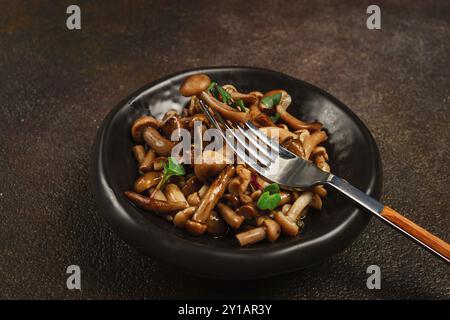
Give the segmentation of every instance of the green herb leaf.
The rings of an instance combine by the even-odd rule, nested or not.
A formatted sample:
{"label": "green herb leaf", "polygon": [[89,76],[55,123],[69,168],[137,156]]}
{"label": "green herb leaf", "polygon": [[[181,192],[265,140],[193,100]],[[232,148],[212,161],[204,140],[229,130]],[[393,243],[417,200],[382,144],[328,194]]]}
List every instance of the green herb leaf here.
{"label": "green herb leaf", "polygon": [[280,103],[282,94],[280,93],[278,93],[271,96],[267,96],[262,99],[261,102],[267,107],[265,108],[271,109],[276,106]]}
{"label": "green herb leaf", "polygon": [[259,198],[257,202],[257,207],[262,210],[274,210],[281,200],[281,197],[279,193],[276,193],[271,195],[269,191],[265,191]]}
{"label": "green herb leaf", "polygon": [[168,157],[168,160],[163,170],[163,176],[157,187],[159,189],[173,176],[181,176],[185,174],[185,170],[182,164],[179,164],[177,160],[173,157]]}
{"label": "green herb leaf", "polygon": [[280,192],[280,188],[278,184],[277,183],[273,183],[269,185],[264,188],[263,192],[269,192],[271,194],[278,193]]}
{"label": "green herb leaf", "polygon": [[211,91],[217,84],[216,82],[212,81],[209,86],[208,85],[207,91]]}
{"label": "green herb leaf", "polygon": [[221,86],[217,85],[216,87],[221,98],[222,98],[221,101],[227,104],[229,104],[233,100],[230,94],[224,89]]}
{"label": "green herb leaf", "polygon": [[270,118],[272,121],[272,122],[276,123],[280,118],[282,116],[278,113],[277,112],[274,116],[270,116]]}
{"label": "green herb leaf", "polygon": [[246,111],[244,101],[240,99],[236,101],[235,102],[235,107],[241,111],[245,112]]}

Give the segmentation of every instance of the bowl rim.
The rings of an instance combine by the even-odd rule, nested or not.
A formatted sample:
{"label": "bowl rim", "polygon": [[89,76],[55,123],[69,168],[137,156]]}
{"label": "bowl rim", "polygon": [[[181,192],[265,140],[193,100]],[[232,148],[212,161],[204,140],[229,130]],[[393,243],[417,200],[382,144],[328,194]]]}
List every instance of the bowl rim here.
{"label": "bowl rim", "polygon": [[[334,103],[353,120],[361,131],[370,149],[374,167],[374,173],[368,188],[364,191],[376,199],[380,199],[382,188],[382,164],[378,148],[372,135],[361,119],[343,103],[326,91],[309,83],[277,71],[262,68],[242,66],[216,66],[194,68],[180,71],[166,76],[146,84],[118,103],[107,115],[99,128],[92,147],[90,163],[90,183],[92,192],[98,207],[105,218],[122,239],[144,253],[170,264],[181,267],[186,272],[205,277],[227,279],[248,279],[261,278],[305,268],[318,263],[341,251],[351,243],[364,230],[371,218],[371,214],[366,214],[356,207],[338,227],[319,237],[272,250],[255,246],[244,248],[234,247],[211,251],[212,247],[193,241],[171,241],[180,238],[170,233],[165,232],[151,223],[143,224],[131,218],[127,211],[133,206],[126,208],[116,196],[113,189],[108,182],[104,164],[105,144],[113,117],[122,109],[129,106],[148,90],[172,78],[189,75],[197,72],[207,73],[211,71],[250,71],[267,73],[276,76],[286,78],[290,81],[300,82],[305,86],[319,93]],[[304,250],[308,257],[300,261],[297,256],[299,250]],[[227,263],[231,268],[227,269],[217,267]],[[204,261],[208,261],[209,267],[204,267]],[[273,268],[274,264],[284,266]],[[252,266],[256,267],[250,272]],[[328,245],[331,240],[333,245]]]}

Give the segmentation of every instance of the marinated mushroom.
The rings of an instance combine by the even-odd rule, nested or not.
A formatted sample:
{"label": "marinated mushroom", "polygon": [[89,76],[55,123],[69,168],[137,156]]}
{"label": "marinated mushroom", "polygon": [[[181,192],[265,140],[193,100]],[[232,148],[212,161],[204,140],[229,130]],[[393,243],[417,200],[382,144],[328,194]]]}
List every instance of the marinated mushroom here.
{"label": "marinated mushroom", "polygon": [[227,164],[222,152],[220,152],[209,150],[207,150],[202,153],[202,158],[200,163],[194,165],[194,171],[195,175],[200,181],[204,182],[208,182],[211,180],[224,169]]}
{"label": "marinated mushroom", "polygon": [[228,230],[227,224],[224,221],[221,217],[216,211],[212,211],[207,221],[206,222],[207,227],[206,230],[207,233],[213,236],[222,236],[226,234]]}
{"label": "marinated mushroom", "polygon": [[218,203],[216,207],[217,207],[218,210],[222,217],[228,225],[234,229],[238,229],[242,224],[245,218],[239,215],[232,209],[226,205],[222,203]]}
{"label": "marinated mushroom", "polygon": [[212,210],[218,202],[224,193],[232,176],[233,176],[235,172],[235,168],[232,166],[227,166],[215,180],[211,185],[205,195],[202,199],[195,213],[191,219],[195,221],[201,223],[205,223],[207,220]]}
{"label": "marinated mushroom", "polygon": [[187,203],[183,202],[173,202],[163,201],[148,197],[142,196],[141,194],[131,191],[126,191],[125,194],[126,197],[137,206],[143,209],[159,213],[170,213],[181,210],[187,207]]}
{"label": "marinated mushroom", "polygon": [[157,155],[162,156],[169,156],[171,155],[171,151],[174,145],[175,144],[171,141],[163,137],[156,129],[152,127],[147,127],[143,132],[143,138],[148,145],[149,145],[151,149],[155,151]]}
{"label": "marinated mushroom", "polygon": [[158,184],[162,177],[162,173],[160,172],[155,172],[151,171],[144,174],[136,180],[136,181],[134,185],[134,190],[139,193],[141,193],[146,190]]}
{"label": "marinated mushroom", "polygon": [[154,128],[158,128],[160,121],[150,116],[143,116],[139,118],[133,123],[133,125],[131,131],[133,139],[138,143],[143,143],[142,138],[143,132],[146,128],[150,127]]}
{"label": "marinated mushroom", "polygon": [[141,145],[137,145],[132,148],[132,150],[134,155],[139,166],[141,164],[145,157],[145,150],[143,146]]}

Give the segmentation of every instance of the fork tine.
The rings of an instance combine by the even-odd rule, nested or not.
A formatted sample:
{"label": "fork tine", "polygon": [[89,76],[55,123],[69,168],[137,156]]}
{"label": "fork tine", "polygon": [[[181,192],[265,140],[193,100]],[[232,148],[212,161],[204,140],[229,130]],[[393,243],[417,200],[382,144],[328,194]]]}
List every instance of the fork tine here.
{"label": "fork tine", "polygon": [[271,139],[263,133],[254,125],[250,121],[246,121],[248,122],[245,122],[246,127],[250,129],[253,134],[254,134],[260,139],[272,148],[277,154],[279,153],[284,156],[287,157],[295,157],[295,155],[291,152],[282,146],[282,145],[274,143],[272,139]]}
{"label": "fork tine", "polygon": [[[270,157],[261,157],[255,149],[250,146],[246,144],[245,139],[243,140],[239,135],[235,133],[232,126],[228,125],[228,124],[218,112],[215,113],[220,122],[236,140],[242,147],[242,149],[247,150],[252,157],[257,160],[262,164],[267,167],[269,166],[271,162]],[[243,160],[247,159],[247,161],[249,160],[247,156],[246,159],[242,158]],[[245,155],[245,151],[243,151],[244,153]]]}
{"label": "fork tine", "polygon": [[[210,111],[204,104],[200,99],[200,105],[203,111],[211,122],[219,131],[221,135],[232,149],[242,160],[248,164],[255,170],[261,172],[265,171],[254,159],[258,159],[263,165],[267,167],[270,165],[270,161],[264,163],[255,153],[253,149],[246,149],[245,146],[245,142],[243,143],[241,139],[233,132],[233,128],[230,127],[221,116],[219,113],[215,113],[220,122],[227,130],[242,146],[244,150],[235,147],[232,139],[226,135],[226,133],[221,129],[219,124]],[[253,156],[254,158],[248,156],[244,151],[245,149],[249,151]]]}
{"label": "fork tine", "polygon": [[263,154],[270,160],[273,155],[274,154],[270,154],[267,150],[267,145],[265,144],[263,144],[259,141],[251,134],[245,131],[245,129],[241,124],[237,123],[236,126],[241,134],[246,138]]}

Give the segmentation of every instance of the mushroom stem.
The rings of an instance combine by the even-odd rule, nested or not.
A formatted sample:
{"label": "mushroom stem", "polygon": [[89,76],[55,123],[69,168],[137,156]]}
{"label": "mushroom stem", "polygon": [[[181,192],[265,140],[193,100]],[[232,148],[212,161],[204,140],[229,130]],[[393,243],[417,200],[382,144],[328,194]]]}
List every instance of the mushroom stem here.
{"label": "mushroom stem", "polygon": [[302,121],[293,116],[284,109],[281,105],[277,105],[276,110],[280,115],[281,119],[291,128],[294,130],[305,129],[313,131],[317,131],[321,129],[322,128],[322,124],[320,122],[316,122],[308,123]]}
{"label": "mushroom stem", "polygon": [[145,156],[140,164],[139,169],[143,172],[147,172],[153,169],[153,162],[156,156],[155,152],[153,150],[149,150]]}
{"label": "mushroom stem", "polygon": [[244,217],[243,217],[239,215],[232,209],[226,205],[221,203],[218,203],[216,207],[224,220],[229,225],[234,229],[238,229],[242,224],[243,220],[244,222]]}
{"label": "mushroom stem", "polygon": [[228,184],[235,172],[235,168],[232,166],[227,166],[220,174],[216,179],[211,185],[205,195],[202,199],[198,208],[194,215],[193,214],[192,220],[201,223],[205,223],[209,217],[212,210],[218,202],[224,193],[228,185]]}
{"label": "mushroom stem", "polygon": [[143,146],[141,145],[135,145],[132,149],[134,155],[136,159],[139,166],[141,164],[145,157],[145,151]]}
{"label": "mushroom stem", "polygon": [[266,238],[266,234],[265,227],[257,227],[259,228],[254,228],[244,232],[242,232],[236,235],[236,237],[242,247],[243,246],[253,244],[263,240]]}
{"label": "mushroom stem", "polygon": [[126,197],[137,206],[143,209],[160,213],[169,213],[181,210],[187,207],[187,203],[183,202],[171,202],[163,201],[143,196],[135,192],[131,191],[128,191],[124,193]]}
{"label": "mushroom stem", "polygon": [[295,201],[286,215],[289,219],[295,222],[297,220],[301,213],[312,200],[313,198],[313,193],[309,191],[305,192],[303,192],[296,201]]}
{"label": "mushroom stem", "polygon": [[305,159],[308,160],[314,148],[321,143],[327,140],[327,136],[325,132],[323,131],[317,131],[312,134],[311,135],[306,137],[303,143],[303,147],[305,152]]}
{"label": "mushroom stem", "polygon": [[248,112],[240,112],[224,103],[221,102],[205,92],[202,92],[199,96],[199,98],[215,111],[219,112],[222,116],[231,121],[241,122],[245,122],[250,120],[250,116]]}

